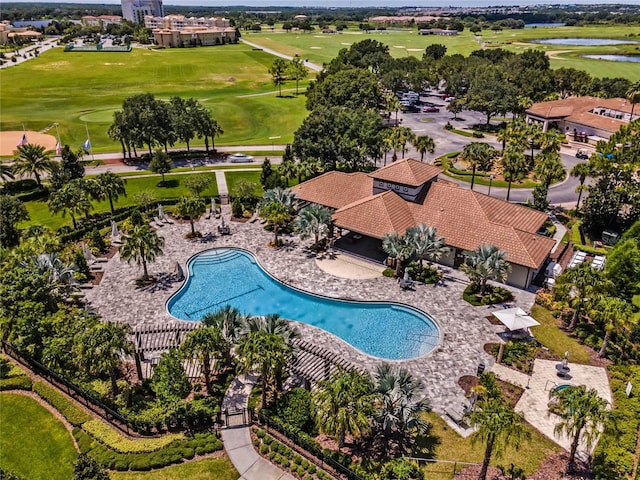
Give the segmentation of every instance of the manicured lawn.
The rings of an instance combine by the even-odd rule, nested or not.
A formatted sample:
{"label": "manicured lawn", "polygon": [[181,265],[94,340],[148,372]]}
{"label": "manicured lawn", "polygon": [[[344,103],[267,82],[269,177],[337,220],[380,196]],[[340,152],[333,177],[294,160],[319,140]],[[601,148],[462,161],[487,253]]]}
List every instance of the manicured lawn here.
{"label": "manicured lawn", "polygon": [[575,338],[570,337],[557,326],[557,319],[552,315],[550,311],[539,305],[534,305],[531,310],[531,315],[542,325],[531,328],[532,332],[536,339],[556,354],[562,357],[568,350],[570,361],[574,363],[587,364],[589,360],[587,349]]}
{"label": "manicured lawn", "polygon": [[598,26],[531,28],[496,32],[489,30],[483,31],[477,36],[466,30],[455,36],[450,37],[418,35],[416,30],[365,33],[352,28],[341,34],[324,35],[317,32],[306,33],[298,32],[287,33],[281,32],[269,32],[245,34],[245,38],[260,45],[278,50],[291,55],[297,53],[302,57],[319,64],[329,61],[336,56],[339,50],[364,39],[373,39],[389,45],[391,56],[400,57],[412,55],[421,58],[425,48],[429,45],[437,43],[447,46],[447,54],[457,54],[468,55],[473,51],[481,48],[482,43],[490,47],[498,47],[520,53],[528,48],[538,48],[547,51],[567,50],[572,53],[561,55],[557,58],[551,58],[551,68],[570,67],[583,69],[596,77],[624,77],[633,81],[640,77],[640,63],[616,62],[582,58],[578,55],[595,53],[620,54],[635,52],[636,45],[596,47],[534,44],[525,42],[529,40],[548,38],[587,37],[628,39],[627,34],[637,34],[639,30],[637,25],[596,25]]}
{"label": "manicured lawn", "polygon": [[[61,141],[77,149],[86,139],[85,122],[88,127],[94,152],[120,151],[120,145],[108,139],[106,133],[114,112],[120,109],[124,98],[131,95],[149,92],[164,100],[173,96],[194,97],[211,110],[225,132],[221,137],[216,139],[216,145],[271,144],[273,140],[268,137],[278,137],[278,143],[291,143],[294,132],[307,114],[304,107],[305,96],[287,95],[280,99],[267,71],[275,57],[240,44],[206,48],[157,50],[135,49],[128,53],[65,53],[62,48],[47,50],[40,57],[3,71],[0,95],[0,130],[21,130],[23,124],[27,129],[40,130],[58,121]],[[192,145],[203,145],[203,140],[195,140]],[[308,84],[307,80],[301,83],[302,92]]]}
{"label": "manicured lawn", "polygon": [[[148,175],[138,178],[128,178],[125,186],[128,197],[120,197],[114,204],[115,209],[135,205],[135,194],[142,191],[150,191],[158,200],[178,198],[190,194],[184,183],[185,179],[193,175],[205,176],[211,179],[210,185],[201,195],[206,198],[213,196],[217,196],[218,192],[214,172],[189,175],[185,174],[171,175],[165,175],[165,185],[159,188],[158,183],[162,180],[160,175]],[[34,224],[44,225],[54,230],[65,224],[71,225],[71,220],[68,214],[63,218],[61,214],[51,215],[46,201],[30,201],[25,204],[31,219],[27,222],[23,222],[22,227]],[[107,199],[99,202],[92,202],[92,213],[105,212],[109,210],[109,203]]]}
{"label": "manicured lawn", "polygon": [[260,184],[261,171],[242,171],[238,172],[225,172],[225,176],[229,192],[233,196],[235,192],[236,186],[241,180],[244,180],[256,184],[256,188],[254,191],[254,196],[262,196],[263,190],[261,183]]}
{"label": "manicured lawn", "polygon": [[75,449],[70,435],[62,424],[52,414],[33,399],[22,395],[4,393],[0,395],[0,459],[0,467],[29,479],[53,479],[68,480],[73,475],[73,465],[77,457],[77,453]]}
{"label": "manicured lawn", "polygon": [[[473,445],[470,438],[464,438],[452,429],[436,414],[431,413],[426,416],[433,426],[432,434],[439,437],[440,443],[435,447],[436,459],[440,460],[463,461],[471,463],[481,463],[484,451],[484,444],[480,443]],[[508,465],[512,463],[517,466],[524,469],[525,474],[529,475],[538,469],[540,465],[550,453],[560,450],[556,445],[533,428],[529,427],[532,436],[530,442],[525,442],[518,451],[508,448],[501,459],[493,458],[492,465]],[[453,464],[437,463],[424,467],[425,477],[434,480],[447,480],[452,478]],[[458,465],[458,471],[464,466]]]}
{"label": "manicured lawn", "polygon": [[111,480],[180,480],[184,479],[195,480],[235,480],[239,478],[239,474],[226,456],[225,457],[212,459],[205,459],[184,464],[171,466],[149,472],[133,472],[129,473],[115,472],[110,473]]}

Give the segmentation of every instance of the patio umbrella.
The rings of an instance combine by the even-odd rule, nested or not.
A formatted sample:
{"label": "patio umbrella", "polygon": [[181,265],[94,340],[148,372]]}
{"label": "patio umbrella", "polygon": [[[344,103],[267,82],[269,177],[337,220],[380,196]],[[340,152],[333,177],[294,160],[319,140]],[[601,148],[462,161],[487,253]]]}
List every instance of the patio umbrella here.
{"label": "patio umbrella", "polygon": [[184,278],[184,273],[182,268],[179,262],[176,262],[175,268],[174,271],[175,275],[178,280],[178,281],[182,281]]}
{"label": "patio umbrella", "polygon": [[92,253],[88,245],[89,244],[84,243],[82,244],[83,252],[86,261],[91,264],[92,263],[96,261],[96,258]]}
{"label": "patio umbrella", "polygon": [[160,220],[164,220],[165,218],[165,217],[162,204],[158,204],[158,217]]}
{"label": "patio umbrella", "polygon": [[211,211],[214,215],[216,212],[216,202],[215,198],[212,197],[211,200]]}
{"label": "patio umbrella", "polygon": [[525,329],[530,327],[539,325],[539,323],[520,308],[516,307],[516,308],[507,309],[500,311],[493,312],[493,315],[511,331]]}

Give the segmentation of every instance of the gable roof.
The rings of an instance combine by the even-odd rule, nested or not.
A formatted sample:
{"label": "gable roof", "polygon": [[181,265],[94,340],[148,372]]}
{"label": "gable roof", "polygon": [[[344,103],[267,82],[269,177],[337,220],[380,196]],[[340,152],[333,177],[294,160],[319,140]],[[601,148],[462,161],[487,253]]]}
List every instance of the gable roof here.
{"label": "gable roof", "polygon": [[363,172],[359,172],[348,174],[335,171],[331,171],[290,188],[301,200],[313,203],[317,203],[328,207],[336,209],[354,202],[372,194],[373,186],[373,179]]}
{"label": "gable roof", "polygon": [[414,187],[422,185],[438,176],[443,170],[435,166],[412,159],[404,159],[392,163],[369,174],[370,177],[376,180],[381,180]]}

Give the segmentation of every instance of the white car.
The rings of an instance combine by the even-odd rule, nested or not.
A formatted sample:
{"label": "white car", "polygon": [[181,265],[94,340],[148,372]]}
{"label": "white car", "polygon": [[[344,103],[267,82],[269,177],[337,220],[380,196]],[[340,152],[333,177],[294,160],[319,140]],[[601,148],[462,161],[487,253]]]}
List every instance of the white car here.
{"label": "white car", "polygon": [[231,163],[238,163],[253,162],[253,157],[249,155],[242,153],[236,153],[229,156],[228,159]]}

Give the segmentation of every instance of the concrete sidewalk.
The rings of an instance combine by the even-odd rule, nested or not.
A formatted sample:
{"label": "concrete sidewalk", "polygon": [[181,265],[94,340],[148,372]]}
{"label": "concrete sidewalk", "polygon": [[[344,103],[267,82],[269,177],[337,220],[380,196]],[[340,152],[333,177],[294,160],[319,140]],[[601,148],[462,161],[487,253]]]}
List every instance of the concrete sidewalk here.
{"label": "concrete sidewalk", "polygon": [[[222,438],[225,450],[229,458],[240,474],[240,480],[296,480],[293,476],[283,471],[260,456],[255,450],[251,440],[249,427],[245,425],[235,427],[231,425],[222,430]],[[243,375],[234,379],[227,391],[223,400],[222,407],[223,411],[243,409],[247,408],[249,395],[257,377],[249,375]]]}

